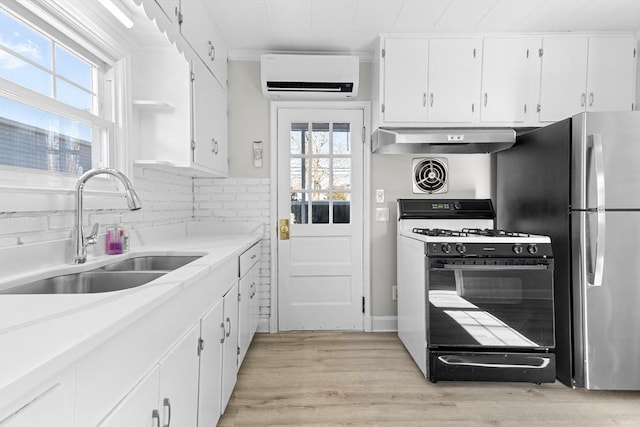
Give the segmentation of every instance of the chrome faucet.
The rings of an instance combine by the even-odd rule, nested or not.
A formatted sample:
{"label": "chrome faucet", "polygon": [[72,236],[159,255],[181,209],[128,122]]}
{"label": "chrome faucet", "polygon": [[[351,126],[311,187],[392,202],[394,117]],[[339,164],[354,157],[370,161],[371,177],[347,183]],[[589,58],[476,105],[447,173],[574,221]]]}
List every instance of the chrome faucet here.
{"label": "chrome faucet", "polygon": [[76,212],[74,233],[75,239],[75,255],[74,264],[81,264],[85,262],[87,257],[87,246],[96,243],[98,236],[99,224],[95,223],[89,236],[85,237],[82,222],[83,198],[83,190],[87,181],[94,176],[101,174],[106,174],[111,175],[121,181],[125,188],[125,196],[129,210],[136,210],[141,209],[142,205],[139,196],[135,191],[129,179],[121,172],[115,169],[109,168],[95,168],[86,172],[77,179],[75,190],[76,188],[75,196]]}

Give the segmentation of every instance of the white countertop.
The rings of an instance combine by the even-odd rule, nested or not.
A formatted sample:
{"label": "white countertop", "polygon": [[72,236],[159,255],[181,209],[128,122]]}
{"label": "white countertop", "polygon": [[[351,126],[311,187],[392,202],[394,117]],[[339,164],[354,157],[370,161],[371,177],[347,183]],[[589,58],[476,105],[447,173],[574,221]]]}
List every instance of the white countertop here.
{"label": "white countertop", "polygon": [[[261,234],[257,232],[220,234],[217,228],[198,227],[198,231],[186,236],[179,232],[161,241],[142,245],[140,239],[134,249],[125,254],[112,256],[104,255],[92,257],[87,263],[81,266],[66,264],[54,268],[36,269],[30,277],[35,279],[74,271],[91,269],[134,256],[187,254],[203,256],[190,264],[168,273],[144,285],[121,291],[87,294],[26,295],[0,294],[0,407],[14,400],[50,376],[70,365],[108,339],[184,289],[207,275],[209,271],[224,262],[236,257],[261,239]],[[8,282],[24,281],[26,275],[17,275]],[[0,288],[6,288],[6,281],[0,281]]]}

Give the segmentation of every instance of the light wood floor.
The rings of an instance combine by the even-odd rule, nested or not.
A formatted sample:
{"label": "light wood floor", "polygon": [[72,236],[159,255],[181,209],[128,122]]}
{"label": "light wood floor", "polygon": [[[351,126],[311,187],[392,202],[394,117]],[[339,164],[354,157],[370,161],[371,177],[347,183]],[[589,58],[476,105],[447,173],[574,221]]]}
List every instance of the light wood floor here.
{"label": "light wood floor", "polygon": [[389,333],[318,333],[257,334],[239,373],[237,384],[228,407],[219,423],[220,427],[231,426],[454,426],[640,426],[640,392],[612,392],[573,390],[559,383],[538,385],[521,383],[457,382],[430,383],[421,374],[395,334]]}

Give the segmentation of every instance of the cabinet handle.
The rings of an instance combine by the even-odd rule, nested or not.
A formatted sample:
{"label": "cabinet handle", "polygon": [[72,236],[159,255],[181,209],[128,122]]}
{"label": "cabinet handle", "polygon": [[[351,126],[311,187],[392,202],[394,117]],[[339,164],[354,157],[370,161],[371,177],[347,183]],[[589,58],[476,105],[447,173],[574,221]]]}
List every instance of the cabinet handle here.
{"label": "cabinet handle", "polygon": [[426,92],[424,93],[423,94],[423,107],[426,107],[427,96]]}
{"label": "cabinet handle", "polygon": [[212,150],[211,150],[214,155],[217,155],[219,150],[218,145],[218,143],[216,139],[212,138],[211,140],[212,144]]}
{"label": "cabinet handle", "polygon": [[226,323],[228,324],[229,328],[228,332],[226,332],[225,337],[229,337],[231,333],[231,325],[230,318],[226,318]]}
{"label": "cabinet handle", "polygon": [[586,95],[587,94],[583,93],[581,95],[581,107],[585,107],[586,103]]}
{"label": "cabinet handle", "polygon": [[527,104],[524,104],[524,114],[528,113],[527,112]]}
{"label": "cabinet handle", "polygon": [[484,106],[487,107],[488,97],[488,93],[485,92],[484,97]]}
{"label": "cabinet handle", "polygon": [[251,290],[252,292],[250,298],[253,299],[256,294],[256,285],[254,281],[251,285]]}
{"label": "cabinet handle", "polygon": [[163,406],[168,409],[168,413],[167,422],[163,427],[170,427],[171,421],[171,405],[170,400],[169,398],[165,398],[163,402]]}
{"label": "cabinet handle", "polygon": [[226,330],[224,321],[223,323],[222,321],[220,325],[221,327],[222,334],[221,336],[220,343],[224,343],[225,341],[225,336]]}
{"label": "cabinet handle", "polygon": [[592,91],[589,96],[589,106],[593,106],[594,102],[594,94]]}
{"label": "cabinet handle", "polygon": [[434,95],[432,92],[430,95],[430,107],[433,107],[434,103]]}
{"label": "cabinet handle", "polygon": [[[152,426],[155,427],[160,427],[160,418],[158,410],[153,409],[155,410],[152,411]],[[153,424],[154,420],[155,422],[155,424]]]}

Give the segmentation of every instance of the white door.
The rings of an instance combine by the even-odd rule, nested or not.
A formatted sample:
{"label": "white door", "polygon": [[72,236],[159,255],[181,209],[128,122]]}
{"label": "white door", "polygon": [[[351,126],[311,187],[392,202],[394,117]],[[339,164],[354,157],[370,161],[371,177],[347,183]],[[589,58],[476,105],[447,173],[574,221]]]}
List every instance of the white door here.
{"label": "white door", "polygon": [[277,112],[278,142],[278,280],[279,330],[363,330],[363,148],[363,110],[286,109]]}

